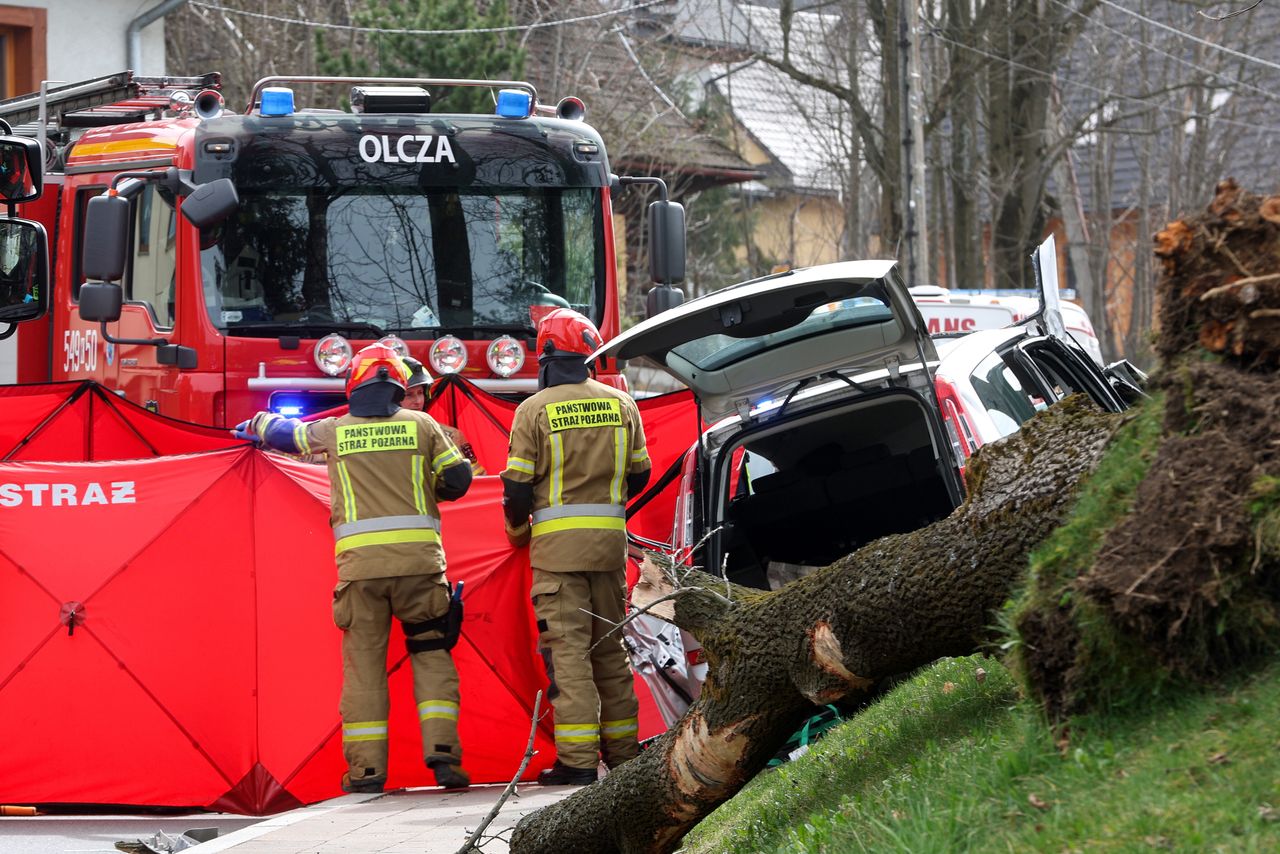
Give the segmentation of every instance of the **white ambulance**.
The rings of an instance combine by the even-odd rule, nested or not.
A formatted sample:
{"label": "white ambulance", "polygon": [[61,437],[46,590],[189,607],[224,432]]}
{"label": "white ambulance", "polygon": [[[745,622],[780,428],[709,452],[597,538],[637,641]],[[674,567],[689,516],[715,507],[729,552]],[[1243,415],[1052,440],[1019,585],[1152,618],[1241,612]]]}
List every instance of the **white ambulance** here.
{"label": "white ambulance", "polygon": [[[982,330],[1003,328],[1019,324],[1036,313],[1040,302],[1031,296],[998,296],[985,294],[980,291],[954,291],[934,286],[916,286],[908,289],[925,320],[930,336],[954,336]],[[1066,329],[1100,367],[1104,364],[1099,340],[1088,315],[1081,306],[1070,302],[1060,302],[1060,309]]]}

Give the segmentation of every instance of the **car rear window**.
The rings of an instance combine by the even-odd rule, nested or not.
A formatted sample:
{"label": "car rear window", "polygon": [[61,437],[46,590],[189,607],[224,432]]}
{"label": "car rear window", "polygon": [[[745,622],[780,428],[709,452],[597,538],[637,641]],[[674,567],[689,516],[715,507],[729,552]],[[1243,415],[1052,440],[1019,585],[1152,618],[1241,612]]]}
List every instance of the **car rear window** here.
{"label": "car rear window", "polygon": [[1035,415],[1036,408],[1016,377],[997,353],[992,353],[981,362],[971,374],[970,381],[973,388],[1002,437],[1016,432],[1023,423]]}
{"label": "car rear window", "polygon": [[871,282],[855,296],[817,306],[801,321],[783,330],[746,338],[717,334],[695,339],[674,347],[672,351],[702,370],[717,370],[735,362],[801,339],[838,330],[894,320],[887,293],[879,282]]}

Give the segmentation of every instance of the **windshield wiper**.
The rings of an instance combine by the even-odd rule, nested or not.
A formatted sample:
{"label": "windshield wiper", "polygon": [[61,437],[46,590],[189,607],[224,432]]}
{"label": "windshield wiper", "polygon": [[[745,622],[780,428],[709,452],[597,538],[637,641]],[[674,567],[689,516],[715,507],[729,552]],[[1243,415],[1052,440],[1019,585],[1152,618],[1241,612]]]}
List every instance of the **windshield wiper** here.
{"label": "windshield wiper", "polygon": [[[353,333],[358,332],[369,332],[374,337],[381,338],[387,333],[377,326],[368,322],[309,320],[273,321],[234,323],[227,323],[227,332],[250,332],[258,334],[298,335],[302,337],[320,337],[331,332]],[[314,335],[318,332],[320,336]]]}
{"label": "windshield wiper", "polygon": [[411,333],[424,333],[438,335],[453,334],[461,337],[461,333],[490,332],[497,332],[532,337],[536,336],[536,330],[532,325],[514,323],[510,324],[456,324],[425,327],[388,327],[387,332],[396,334]]}

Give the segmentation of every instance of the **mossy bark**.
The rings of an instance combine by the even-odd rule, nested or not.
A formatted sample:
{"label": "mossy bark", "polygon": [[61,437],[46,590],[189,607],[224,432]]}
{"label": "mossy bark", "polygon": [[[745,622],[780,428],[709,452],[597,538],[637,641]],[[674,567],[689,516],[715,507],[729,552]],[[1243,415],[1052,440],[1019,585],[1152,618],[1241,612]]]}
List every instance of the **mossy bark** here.
{"label": "mossy bark", "polygon": [[670,852],[699,820],[735,793],[761,769],[814,705],[867,694],[879,681],[943,657],[972,653],[988,638],[994,615],[1026,568],[1028,553],[1066,517],[1081,479],[1095,467],[1118,419],[1074,398],[1032,420],[1020,434],[983,448],[969,463],[969,499],[949,517],[917,532],[880,539],[827,567],[772,593],[726,592],[723,581],[706,576],[686,577],[674,601],[673,621],[698,635],[708,656],[709,674],[700,699],[655,745],[599,782],[523,819],[511,839],[513,853]]}

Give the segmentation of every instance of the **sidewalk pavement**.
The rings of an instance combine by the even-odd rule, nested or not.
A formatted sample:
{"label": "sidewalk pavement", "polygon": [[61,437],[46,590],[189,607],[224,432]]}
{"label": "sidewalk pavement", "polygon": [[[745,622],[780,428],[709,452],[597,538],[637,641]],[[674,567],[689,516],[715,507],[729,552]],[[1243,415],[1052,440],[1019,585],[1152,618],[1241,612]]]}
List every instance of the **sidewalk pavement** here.
{"label": "sidewalk pavement", "polygon": [[[488,813],[505,788],[505,784],[477,785],[463,792],[447,792],[435,787],[398,790],[381,795],[360,794],[348,795],[277,815],[190,849],[193,854],[393,854],[455,854]],[[580,787],[547,787],[530,783],[520,784],[485,831],[484,854],[506,854],[509,831],[498,838],[489,838],[516,825],[522,816],[570,795]]]}

